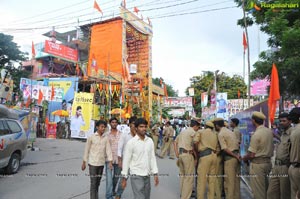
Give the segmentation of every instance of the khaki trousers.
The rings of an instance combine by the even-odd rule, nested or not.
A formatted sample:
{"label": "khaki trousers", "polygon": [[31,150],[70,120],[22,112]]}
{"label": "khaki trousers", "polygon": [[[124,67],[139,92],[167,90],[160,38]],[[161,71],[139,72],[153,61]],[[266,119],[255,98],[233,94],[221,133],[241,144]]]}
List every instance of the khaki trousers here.
{"label": "khaki trousers", "polygon": [[195,172],[194,159],[193,155],[186,153],[184,153],[179,155],[179,160],[178,158],[179,163],[180,175],[179,174],[180,180],[180,185],[181,199],[190,199],[192,193],[194,182]]}
{"label": "khaki trousers", "polygon": [[170,149],[169,147],[170,151],[170,153],[169,157],[171,158],[175,158],[175,153],[174,146],[174,142],[173,138],[170,145]]}
{"label": "khaki trousers", "polygon": [[269,176],[269,184],[267,194],[267,198],[270,199],[280,199],[291,198],[291,189],[290,182],[288,174],[288,167],[285,165],[281,165],[283,166],[274,166]]}
{"label": "khaki trousers", "polygon": [[221,199],[221,196],[223,187],[223,183],[224,177],[223,179],[224,170],[223,159],[222,155],[217,155],[216,172],[217,178],[216,176],[215,185],[215,199]]}
{"label": "khaki trousers", "polygon": [[154,135],[152,136],[154,145],[154,150],[155,154],[156,154],[158,142],[158,136],[156,135]]}
{"label": "khaki trousers", "polygon": [[250,168],[250,174],[251,176],[250,181],[250,185],[254,195],[254,199],[265,199],[267,198],[268,180],[268,176],[270,172],[272,167],[271,163],[263,163],[261,164],[251,163]]}
{"label": "khaki trousers", "polygon": [[238,176],[239,174],[239,161],[235,158],[232,157],[231,159],[224,161],[224,175],[225,173],[224,182],[224,186],[226,197],[226,198],[231,199],[240,199],[240,177]]}
{"label": "khaki trousers", "polygon": [[213,199],[214,197],[215,189],[216,173],[217,155],[215,154],[211,154],[200,158],[197,170],[197,199],[204,199],[205,197],[205,191],[207,183],[208,183],[208,187],[207,198],[209,199]]}
{"label": "khaki trousers", "polygon": [[[291,188],[291,198],[294,199],[296,198],[296,194],[299,199],[300,197],[300,167],[296,168],[295,167],[291,165],[289,168],[288,172],[290,180]],[[297,194],[298,191],[298,196]]]}
{"label": "khaki trousers", "polygon": [[165,157],[166,153],[170,147],[171,145],[172,140],[173,139],[169,138],[168,142],[165,142],[160,155],[161,157]]}

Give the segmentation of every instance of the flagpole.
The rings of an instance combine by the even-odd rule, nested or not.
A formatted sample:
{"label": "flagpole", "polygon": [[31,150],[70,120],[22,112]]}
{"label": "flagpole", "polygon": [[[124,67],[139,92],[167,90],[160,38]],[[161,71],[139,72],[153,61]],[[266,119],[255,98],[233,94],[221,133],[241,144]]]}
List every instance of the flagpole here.
{"label": "flagpole", "polygon": [[[244,47],[243,56],[243,78],[244,82],[246,82],[245,79],[245,49]],[[244,111],[244,94],[243,97],[242,104],[242,108]]]}

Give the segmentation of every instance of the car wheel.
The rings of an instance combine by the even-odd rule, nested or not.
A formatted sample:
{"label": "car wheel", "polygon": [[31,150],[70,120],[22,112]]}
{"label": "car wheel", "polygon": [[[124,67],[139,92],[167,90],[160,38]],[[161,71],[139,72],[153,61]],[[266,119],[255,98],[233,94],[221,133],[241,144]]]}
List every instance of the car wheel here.
{"label": "car wheel", "polygon": [[8,166],[6,168],[6,173],[8,174],[12,174],[16,173],[19,169],[20,165],[20,155],[16,153],[12,154],[11,158],[10,158]]}

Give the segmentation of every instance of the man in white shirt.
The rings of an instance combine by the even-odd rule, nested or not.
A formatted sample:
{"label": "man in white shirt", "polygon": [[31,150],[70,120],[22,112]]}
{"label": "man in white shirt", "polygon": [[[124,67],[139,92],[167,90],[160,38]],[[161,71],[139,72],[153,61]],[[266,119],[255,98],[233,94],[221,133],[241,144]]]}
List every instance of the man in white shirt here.
{"label": "man in white shirt", "polygon": [[[132,116],[129,120],[129,131],[125,130],[123,131],[120,139],[118,143],[118,164],[120,169],[122,169],[122,160],[127,142],[136,135],[135,129],[135,125],[134,123],[137,118],[136,116]],[[115,199],[120,199],[122,194],[124,190],[121,185],[122,177],[120,177],[119,180],[117,187],[117,190]]]}
{"label": "man in white shirt", "polygon": [[158,170],[154,150],[154,145],[152,139],[146,136],[145,136],[147,128],[148,122],[144,118],[140,118],[135,121],[136,134],[138,134],[133,138],[129,140],[126,146],[124,155],[123,160],[123,169],[121,173],[124,176],[122,180],[122,185],[123,189],[125,189],[127,182],[128,171],[130,168],[131,184],[134,196],[134,199],[150,199],[151,186],[150,179],[150,175],[154,175],[154,183],[156,187],[159,183],[158,174]]}
{"label": "man in white shirt", "polygon": [[72,116],[71,119],[71,123],[70,127],[71,133],[71,137],[75,137],[76,138],[80,137],[80,130],[81,126],[84,126],[85,124],[85,123],[82,116],[82,108],[81,106],[77,106],[76,111],[76,112],[75,116]]}

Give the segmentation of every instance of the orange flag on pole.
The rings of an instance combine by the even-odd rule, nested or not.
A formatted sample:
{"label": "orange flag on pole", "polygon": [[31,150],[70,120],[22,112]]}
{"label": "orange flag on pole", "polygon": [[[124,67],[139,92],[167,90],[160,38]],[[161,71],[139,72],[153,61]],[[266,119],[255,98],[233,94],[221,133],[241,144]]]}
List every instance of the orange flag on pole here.
{"label": "orange flag on pole", "polygon": [[38,104],[42,104],[41,103],[43,99],[43,94],[41,90],[39,89],[38,102]]}
{"label": "orange flag on pole", "polygon": [[245,51],[248,47],[248,45],[245,32],[243,32],[243,40],[244,54],[245,52]]}
{"label": "orange flag on pole", "polygon": [[168,97],[167,87],[165,83],[164,86],[164,94],[167,99]]}
{"label": "orange flag on pole", "polygon": [[54,99],[54,94],[55,90],[54,92],[54,87],[52,83],[51,95],[51,99],[50,97],[51,101]]}
{"label": "orange flag on pole", "polygon": [[140,10],[136,7],[134,7],[134,11],[137,15]]}
{"label": "orange flag on pole", "polygon": [[273,64],[272,69],[271,75],[270,90],[268,102],[269,112],[269,116],[271,124],[275,121],[274,120],[276,109],[277,100],[281,99],[280,98],[279,83],[278,72],[275,64]]}
{"label": "orange flag on pole", "polygon": [[238,94],[237,92],[238,98],[239,100],[240,96],[240,90],[238,88]]}
{"label": "orange flag on pole", "polygon": [[94,6],[93,7],[97,10],[103,15],[103,13],[98,4],[96,1],[97,0],[94,0]]}
{"label": "orange flag on pole", "polygon": [[36,55],[34,44],[33,40],[32,42],[32,57],[33,59]]}

